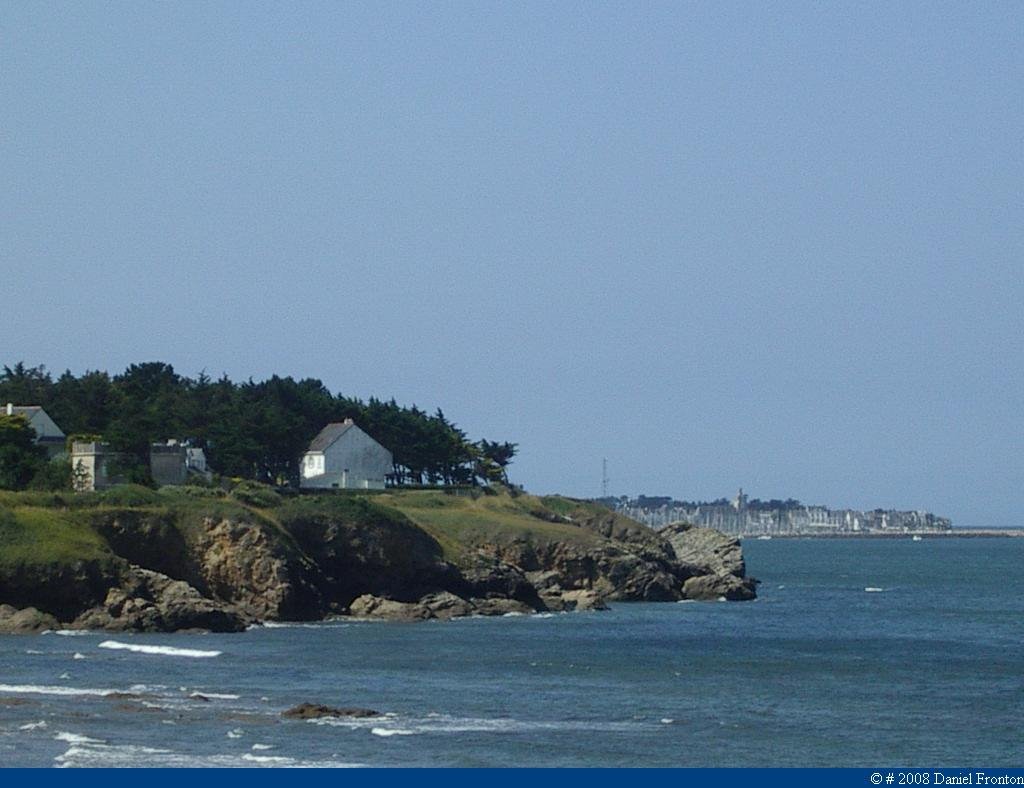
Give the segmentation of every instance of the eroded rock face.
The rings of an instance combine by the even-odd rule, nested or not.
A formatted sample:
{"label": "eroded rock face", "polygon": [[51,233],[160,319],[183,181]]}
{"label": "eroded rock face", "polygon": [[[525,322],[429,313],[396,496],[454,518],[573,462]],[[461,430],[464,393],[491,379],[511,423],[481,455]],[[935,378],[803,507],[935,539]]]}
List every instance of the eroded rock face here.
{"label": "eroded rock face", "polygon": [[103,603],[82,613],[69,627],[77,629],[101,629],[111,631],[170,631],[186,629],[199,629],[223,632],[242,631],[249,620],[229,606],[211,600],[184,581],[174,580],[160,573],[133,566],[121,586],[109,589]]}
{"label": "eroded rock face", "polygon": [[265,526],[253,523],[205,518],[204,530],[195,547],[199,567],[206,585],[212,596],[230,603],[249,617],[260,619],[304,619],[321,617],[324,609],[323,597],[314,584],[315,567],[301,556],[287,554]]}
{"label": "eroded rock face", "polygon": [[674,524],[668,526],[659,532],[671,545],[678,563],[692,570],[692,575],[733,575],[740,578],[745,577],[745,565],[740,540],[710,528],[691,526],[684,524]]}
{"label": "eroded rock face", "polygon": [[54,616],[44,613],[33,607],[24,608],[19,610],[9,605],[0,605],[0,634],[34,634],[49,630],[55,630],[60,628],[60,624]]}
{"label": "eroded rock face", "polygon": [[743,600],[755,597],[756,581],[747,578],[739,541],[711,529],[678,525],[656,532],[627,518],[583,504],[572,516],[547,514],[560,530],[509,532],[479,527],[479,541],[469,545],[458,567],[447,561],[437,539],[395,511],[375,514],[371,505],[341,499],[333,504],[316,502],[278,510],[274,519],[249,510],[201,518],[151,510],[96,510],[93,525],[113,549],[109,559],[34,570],[32,574],[9,572],[0,580],[0,599],[14,606],[0,607],[0,631],[35,631],[59,627],[58,618],[76,628],[147,631],[190,629],[237,631],[258,620],[319,619],[331,613],[404,621],[571,610],[604,609],[607,601],[671,601],[685,598]]}
{"label": "eroded rock face", "polygon": [[756,581],[751,578],[740,578],[733,575],[703,575],[690,578],[686,581],[683,587],[684,598],[707,601],[721,599],[729,601],[748,601],[756,598]]}
{"label": "eroded rock face", "polygon": [[592,590],[571,590],[558,593],[550,593],[543,597],[546,604],[550,610],[558,612],[593,610],[607,610],[608,608],[601,596]]}
{"label": "eroded rock face", "polygon": [[316,566],[287,542],[286,536],[256,516],[240,519],[204,517],[199,528],[182,529],[168,516],[128,510],[96,516],[94,525],[116,552],[134,564],[185,582],[212,600],[234,607],[251,619],[315,619],[323,616],[325,609]]}
{"label": "eroded rock face", "polygon": [[429,534],[408,521],[353,522],[343,516],[298,512],[282,521],[299,546],[318,568],[320,591],[334,609],[345,609],[360,595],[369,594],[405,601],[416,601],[426,594],[445,589],[460,592],[461,576],[455,567],[443,560],[441,547]]}
{"label": "eroded rock face", "polygon": [[500,561],[520,569],[545,600],[556,592],[583,590],[593,591],[604,599],[624,601],[671,601],[681,598],[681,583],[673,572],[670,561],[660,558],[633,544],[609,542],[587,545],[559,542],[537,545],[521,539],[506,545],[481,545],[479,549]]}
{"label": "eroded rock face", "polygon": [[683,587],[683,594],[686,599],[704,600],[725,599],[729,601],[746,601],[756,598],[756,580],[747,577],[740,540],[710,528],[696,527],[683,524],[674,524],[660,531],[669,542],[676,554],[681,573],[687,575]]}

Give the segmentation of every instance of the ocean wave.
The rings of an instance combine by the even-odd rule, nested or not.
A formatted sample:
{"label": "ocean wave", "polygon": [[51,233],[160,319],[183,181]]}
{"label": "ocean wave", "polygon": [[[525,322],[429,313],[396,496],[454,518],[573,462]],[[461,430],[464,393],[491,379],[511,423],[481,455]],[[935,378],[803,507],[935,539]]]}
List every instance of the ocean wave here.
{"label": "ocean wave", "polygon": [[94,739],[81,734],[61,731],[54,736],[54,740],[72,744],[94,744],[101,745],[106,743],[102,740]]}
{"label": "ocean wave", "polygon": [[294,764],[295,760],[292,758],[281,756],[256,755],[249,753],[245,753],[240,757],[244,760],[256,763],[262,763],[279,765],[286,764]]}
{"label": "ocean wave", "polygon": [[63,629],[61,630],[45,630],[40,634],[45,635],[49,634],[63,636],[81,636],[98,635],[102,633],[86,630],[71,630]]}
{"label": "ocean wave", "polygon": [[870,592],[875,593],[884,591],[884,589],[880,587],[865,587],[864,590],[866,592]]}
{"label": "ocean wave", "polygon": [[115,745],[68,733],[66,740],[71,746],[63,753],[54,758],[55,765],[62,768],[81,767],[257,767],[265,766],[331,768],[359,767],[365,764],[329,760],[319,761],[304,761],[284,756],[254,755],[248,752],[240,754],[226,753],[203,755],[135,745]]}
{"label": "ocean wave", "polygon": [[79,652],[75,652],[72,658],[75,660],[82,660],[87,659],[85,655]]}
{"label": "ocean wave", "polygon": [[40,729],[45,729],[48,727],[46,721],[37,721],[39,722],[29,723],[25,724],[18,727],[18,730],[27,731],[35,730]]}
{"label": "ocean wave", "polygon": [[115,650],[125,650],[137,653],[194,658],[210,658],[220,656],[222,651],[203,650],[141,644],[132,644],[111,640],[100,642],[97,647]]}
{"label": "ocean wave", "polygon": [[6,692],[16,694],[35,694],[65,696],[97,696],[101,697],[116,692],[122,692],[122,690],[67,687],[59,686],[31,685],[16,685],[0,684],[0,692]]}
{"label": "ocean wave", "polygon": [[189,698],[192,699],[204,698],[214,700],[237,700],[241,697],[238,694],[207,692],[201,690],[197,690],[190,693]]}
{"label": "ocean wave", "polygon": [[440,714],[431,714],[424,717],[409,718],[404,716],[364,718],[320,718],[308,720],[309,724],[358,730],[367,730],[377,736],[453,733],[492,733],[501,734],[534,732],[585,731],[608,732],[631,731],[652,725],[641,721],[602,721],[570,720],[566,721],[538,720],[519,720],[508,718],[466,718]]}
{"label": "ocean wave", "polygon": [[349,621],[357,619],[347,617],[346,621],[327,620],[314,622],[288,621],[264,621],[259,623],[248,625],[247,630],[302,628],[313,629],[336,628],[344,628],[350,626]]}

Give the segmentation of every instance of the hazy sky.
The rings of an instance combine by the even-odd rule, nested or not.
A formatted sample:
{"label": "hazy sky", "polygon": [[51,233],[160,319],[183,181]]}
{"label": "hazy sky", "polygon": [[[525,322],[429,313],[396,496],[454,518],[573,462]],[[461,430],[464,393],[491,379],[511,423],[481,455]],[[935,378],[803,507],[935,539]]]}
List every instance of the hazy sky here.
{"label": "hazy sky", "polygon": [[5,3],[0,21],[0,363],[119,371],[132,362],[163,359],[185,374],[319,377],[333,390],[442,409],[471,435],[519,442],[512,478],[535,491],[599,495],[602,457],[608,457],[611,492],[715,498],[743,485],[753,497],[789,496],[834,506],[929,508],[965,524],[1020,524],[1024,457],[1024,7],[1019,4],[557,3],[291,4]]}

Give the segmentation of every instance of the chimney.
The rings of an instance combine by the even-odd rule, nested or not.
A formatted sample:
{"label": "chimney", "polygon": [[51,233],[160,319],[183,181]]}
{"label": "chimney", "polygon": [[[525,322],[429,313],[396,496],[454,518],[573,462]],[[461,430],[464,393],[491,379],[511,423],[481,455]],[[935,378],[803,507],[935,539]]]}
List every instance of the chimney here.
{"label": "chimney", "polygon": [[8,416],[12,416],[14,412],[14,407],[13,403],[8,402],[6,406],[6,412]]}
{"label": "chimney", "polygon": [[345,424],[354,424],[354,423],[353,419],[349,418],[345,418],[343,422]]}

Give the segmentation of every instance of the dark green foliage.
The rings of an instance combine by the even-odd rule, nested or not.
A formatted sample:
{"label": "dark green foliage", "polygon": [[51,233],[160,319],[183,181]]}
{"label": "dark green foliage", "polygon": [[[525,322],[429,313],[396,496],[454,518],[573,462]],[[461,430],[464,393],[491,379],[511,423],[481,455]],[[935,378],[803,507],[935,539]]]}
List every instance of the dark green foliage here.
{"label": "dark green foliage", "polygon": [[59,458],[43,464],[29,484],[29,489],[47,491],[72,491],[72,469],[70,461],[65,458]]}
{"label": "dark green foliage", "polygon": [[0,489],[23,490],[45,465],[45,450],[36,445],[36,433],[25,418],[19,415],[9,416],[0,414]]}
{"label": "dark green foliage", "polygon": [[126,456],[120,469],[129,483],[149,484],[148,463],[149,444],[170,438],[187,439],[205,450],[210,467],[222,475],[273,484],[294,484],[298,481],[299,460],[311,440],[326,424],[350,418],[394,454],[392,483],[400,485],[443,484],[454,485],[504,483],[517,445],[486,440],[473,442],[438,409],[432,416],[420,409],[373,398],[366,402],[330,392],[320,380],[276,376],[261,382],[234,383],[225,376],[215,380],[203,373],[193,379],[179,375],[170,365],[154,362],[132,365],[118,376],[94,370],[77,377],[67,371],[55,381],[43,367],[5,366],[0,374],[0,402],[42,405],[66,433],[97,434]]}

